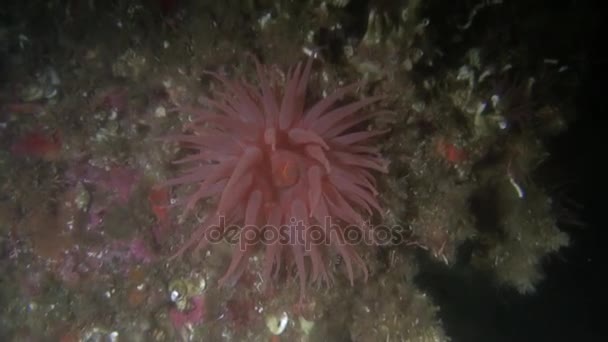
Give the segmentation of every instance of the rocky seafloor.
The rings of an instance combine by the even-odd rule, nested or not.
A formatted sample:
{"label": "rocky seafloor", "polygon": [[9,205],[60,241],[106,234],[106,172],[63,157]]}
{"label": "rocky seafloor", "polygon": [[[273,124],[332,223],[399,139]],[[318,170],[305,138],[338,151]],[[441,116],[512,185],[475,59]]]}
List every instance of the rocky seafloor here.
{"label": "rocky seafloor", "polygon": [[[4,3],[0,8],[0,147],[0,338],[9,341],[446,341],[454,338],[446,327],[442,298],[429,283],[483,280],[496,296],[533,296],[545,277],[543,266],[568,248],[578,213],[557,188],[565,177],[551,163],[549,141],[566,133],[580,115],[575,105],[577,92],[586,72],[586,51],[581,31],[584,9],[577,1],[560,1],[549,9],[522,1],[227,0],[219,2],[167,0],[151,1],[45,1]],[[256,73],[250,55],[281,70],[308,58],[315,58],[310,89],[316,99],[346,83],[361,82],[354,97],[384,94],[381,104],[393,112],[368,124],[391,131],[379,141],[381,152],[390,162],[389,173],[377,182],[384,214],[381,222],[400,243],[374,248],[359,246],[370,277],[351,286],[338,256],[327,261],[337,280],[332,287],[308,287],[304,305],[299,300],[298,282],[288,277],[269,294],[261,284],[262,255],[252,257],[244,275],[233,287],[219,288],[216,283],[230,263],[231,246],[218,244],[198,255],[170,258],[195,228],[207,205],[201,204],[195,217],[183,218],[170,205],[187,189],[158,186],[177,172],[173,162],[181,151],[158,138],[180,129],[190,118],[175,108],[196,102],[198,97],[211,91],[217,82],[205,71],[219,72],[230,77],[252,79]],[[472,288],[459,295],[477,302]]]}

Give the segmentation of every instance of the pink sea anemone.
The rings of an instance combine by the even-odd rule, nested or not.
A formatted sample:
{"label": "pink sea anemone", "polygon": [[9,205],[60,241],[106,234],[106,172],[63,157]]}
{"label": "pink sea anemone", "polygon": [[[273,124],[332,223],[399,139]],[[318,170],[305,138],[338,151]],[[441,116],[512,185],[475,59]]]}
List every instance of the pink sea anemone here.
{"label": "pink sea anemone", "polygon": [[181,108],[193,117],[184,134],[170,136],[169,140],[178,142],[194,152],[175,163],[192,165],[182,175],[166,182],[167,186],[197,184],[198,189],[182,200],[186,212],[191,211],[201,199],[215,199],[216,206],[176,255],[195,245],[199,248],[206,246],[229,226],[237,228],[238,235],[231,262],[225,274],[219,281],[220,285],[235,283],[247,266],[249,258],[260,246],[265,246],[262,276],[269,283],[284,270],[296,270],[302,290],[307,281],[331,283],[334,279],[328,268],[329,255],[336,252],[340,255],[352,285],[354,276],[353,264],[359,267],[367,279],[367,266],[349,239],[353,234],[360,237],[370,233],[371,227],[366,219],[376,212],[381,214],[374,171],[386,173],[388,163],[380,154],[378,148],[369,145],[370,139],[385,132],[362,128],[369,119],[386,111],[360,113],[361,109],[379,101],[382,96],[374,96],[343,104],[345,94],[356,89],[357,83],[341,88],[312,105],[306,104],[306,95],[313,58],[289,70],[284,85],[279,85],[276,76],[256,60],[259,87],[245,81],[233,81],[217,74],[212,74],[224,87],[211,98],[203,98],[205,108]]}

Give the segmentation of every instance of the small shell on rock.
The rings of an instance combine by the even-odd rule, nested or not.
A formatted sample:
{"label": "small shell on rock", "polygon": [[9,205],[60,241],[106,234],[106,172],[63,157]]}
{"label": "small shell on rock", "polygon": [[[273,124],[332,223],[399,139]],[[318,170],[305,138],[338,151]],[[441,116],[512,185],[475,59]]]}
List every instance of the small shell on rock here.
{"label": "small shell on rock", "polygon": [[204,276],[194,275],[193,277],[185,279],[175,279],[170,282],[168,288],[168,293],[171,301],[174,302],[178,310],[182,311],[187,308],[190,298],[197,296],[203,293],[206,288],[206,280]]}
{"label": "small shell on rock", "polygon": [[184,280],[179,279],[171,282],[169,285],[168,289],[171,301],[175,303],[178,310],[185,310],[188,303],[189,292],[188,285]]}
{"label": "small shell on rock", "polygon": [[268,328],[273,335],[279,335],[283,333],[287,327],[289,320],[287,313],[283,312],[279,317],[273,314],[266,317],[266,324]]}
{"label": "small shell on rock", "polygon": [[79,340],[85,342],[104,341],[113,342],[118,341],[119,332],[115,331],[109,331],[109,329],[104,328],[95,326],[85,330],[82,334],[82,338]]}
{"label": "small shell on rock", "polygon": [[166,111],[165,107],[161,106],[159,106],[155,109],[154,116],[158,118],[162,118],[166,117]]}

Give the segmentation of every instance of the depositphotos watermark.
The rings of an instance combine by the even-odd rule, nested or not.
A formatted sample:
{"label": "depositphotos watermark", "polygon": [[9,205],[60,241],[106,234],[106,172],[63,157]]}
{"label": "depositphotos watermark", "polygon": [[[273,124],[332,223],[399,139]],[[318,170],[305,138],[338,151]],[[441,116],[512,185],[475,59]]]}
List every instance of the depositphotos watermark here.
{"label": "depositphotos watermark", "polygon": [[220,215],[218,224],[210,225],[205,232],[206,239],[211,243],[217,243],[225,241],[231,244],[238,244],[243,251],[250,246],[260,244],[272,245],[276,244],[304,246],[306,251],[310,251],[315,246],[324,245],[328,246],[341,244],[346,245],[363,245],[385,246],[402,244],[410,241],[411,229],[406,228],[399,225],[390,226],[382,225],[371,225],[368,221],[358,225],[346,225],[337,223],[330,217],[326,217],[323,224],[307,224],[303,221],[292,217],[289,224],[283,224],[279,226],[271,225],[248,225],[226,224],[226,218]]}

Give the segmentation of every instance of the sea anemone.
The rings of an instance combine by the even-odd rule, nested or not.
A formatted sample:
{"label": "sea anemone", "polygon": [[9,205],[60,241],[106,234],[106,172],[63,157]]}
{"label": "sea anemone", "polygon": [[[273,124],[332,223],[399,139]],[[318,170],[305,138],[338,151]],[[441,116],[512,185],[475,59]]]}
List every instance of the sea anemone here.
{"label": "sea anemone", "polygon": [[179,108],[182,112],[191,114],[192,119],[184,133],[167,137],[191,150],[190,154],[174,163],[191,165],[182,175],[166,182],[168,186],[196,184],[197,190],[181,199],[186,212],[190,212],[200,200],[213,199],[215,207],[176,255],[195,245],[197,249],[206,246],[231,227],[237,231],[232,260],[218,285],[233,284],[245,270],[250,256],[261,246],[265,246],[262,276],[267,285],[284,270],[297,270],[301,290],[307,281],[331,284],[334,279],[328,268],[329,253],[336,252],[341,256],[352,286],[354,277],[353,264],[359,267],[367,280],[367,266],[355,249],[352,238],[369,237],[372,230],[368,220],[376,213],[381,214],[374,171],[386,173],[388,163],[380,154],[378,148],[369,145],[370,140],[385,131],[365,129],[367,121],[385,111],[360,113],[361,109],[379,101],[382,96],[373,96],[346,103],[342,103],[344,95],[358,88],[358,83],[343,87],[311,105],[306,104],[306,95],[313,62],[311,57],[306,63],[299,63],[287,73],[284,85],[279,84],[277,75],[255,60],[259,87],[243,80],[235,81],[214,73],[210,73],[223,87],[211,98],[201,97],[204,107]]}

